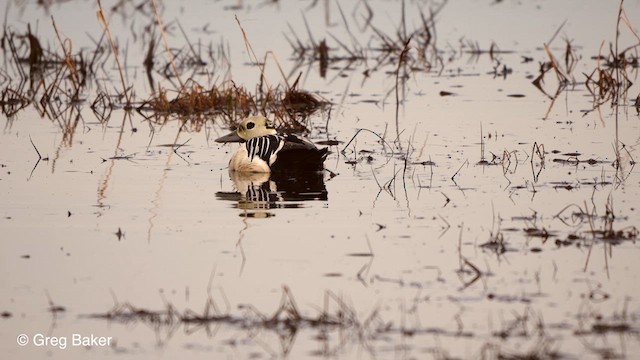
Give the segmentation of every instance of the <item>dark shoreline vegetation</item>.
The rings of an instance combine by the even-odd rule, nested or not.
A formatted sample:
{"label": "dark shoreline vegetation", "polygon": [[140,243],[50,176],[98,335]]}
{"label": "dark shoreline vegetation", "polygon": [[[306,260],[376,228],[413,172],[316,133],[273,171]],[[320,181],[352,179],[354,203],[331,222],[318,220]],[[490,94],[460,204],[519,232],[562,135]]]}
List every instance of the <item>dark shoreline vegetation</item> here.
{"label": "dark shoreline vegetation", "polygon": [[[456,232],[458,291],[485,284],[496,274],[470,256],[464,245],[472,244],[475,251],[506,262],[510,253],[533,254],[570,247],[584,254],[583,273],[596,272],[592,263],[596,253],[604,260],[607,279],[615,246],[636,245],[640,232],[631,215],[618,210],[619,191],[636,170],[635,147],[620,140],[619,116],[640,116],[640,93],[633,93],[640,65],[640,39],[620,0],[614,38],[601,44],[598,53],[584,53],[578,39],[560,38],[564,22],[549,40],[539,40],[544,60],[535,59],[530,53],[521,54],[521,64],[506,63],[503,56],[520,54],[492,42],[487,49],[471,39],[461,39],[457,47],[438,37],[438,19],[448,2],[422,7],[408,1],[399,1],[396,31],[389,32],[375,24],[374,10],[367,1],[358,2],[359,12],[350,12],[335,2],[336,22],[332,31],[316,34],[302,12],[305,28],[300,30],[287,23],[290,53],[255,54],[251,33],[246,32],[239,17],[235,18],[244,43],[212,42],[206,37],[190,39],[179,19],[166,16],[156,0],[144,0],[132,5],[125,1],[106,9],[99,0],[95,4],[101,33],[90,32],[93,48],[75,46],[77,39],[68,37],[52,15],[53,37],[36,32],[37,24],[27,23],[21,29],[5,22],[0,43],[5,62],[0,73],[0,110],[6,118],[5,132],[30,111],[59,128],[63,146],[72,147],[75,135],[94,125],[119,128],[120,134],[111,156],[101,162],[135,159],[121,149],[122,134],[149,125],[149,145],[158,132],[176,131],[174,143],[164,145],[183,160],[181,133],[213,139],[212,131],[231,129],[246,116],[260,114],[273,118],[279,131],[311,135],[316,143],[331,147],[341,163],[369,170],[378,188],[373,204],[386,195],[395,202],[407,197],[407,184],[441,194],[442,208],[457,206],[446,186],[434,185],[434,169],[440,165],[424,152],[427,143],[417,144],[400,115],[418,73],[441,78],[475,76],[457,64],[463,59],[488,59],[493,66],[478,75],[490,79],[511,79],[515,66],[533,69],[527,79],[549,104],[540,121],[550,121],[554,109],[568,92],[585,91],[591,107],[581,110],[581,117],[597,116],[601,124],[613,117],[615,130],[611,153],[594,157],[586,151],[561,149],[539,142],[514,144],[508,149],[487,149],[487,142],[504,135],[480,123],[476,157],[459,163],[442,177],[463,194],[471,185],[459,185],[460,177],[471,166],[498,169],[505,180],[504,194],[522,190],[533,198],[540,192],[576,192],[593,188],[592,195],[543,212],[532,208],[530,214],[501,214],[500,209],[481,209],[493,219],[485,225],[490,235],[469,234],[464,220],[432,216],[442,229],[437,237]],[[300,332],[310,329],[321,347],[312,354],[317,357],[336,357],[346,348],[357,345],[374,358],[379,344],[393,344],[393,337],[410,338],[423,335],[461,339],[468,338],[482,343],[477,359],[560,359],[581,356],[562,350],[552,332],[560,328],[587,344],[599,336],[639,337],[637,299],[627,298],[610,313],[602,313],[587,302],[605,302],[613,295],[590,283],[582,308],[573,309],[578,326],[544,318],[534,300],[544,297],[538,273],[532,276],[539,289],[537,293],[524,291],[518,296],[488,290],[481,300],[525,306],[493,326],[487,338],[456,315],[457,331],[419,321],[418,306],[429,301],[429,289],[443,281],[440,268],[423,265],[422,269],[437,270],[436,280],[407,280],[401,275],[368,274],[377,252],[367,236],[368,251],[351,253],[346,256],[372,260],[349,276],[365,287],[381,284],[417,290],[413,303],[403,304],[397,318],[388,319],[384,303],[365,313],[341,293],[326,289],[322,304],[298,306],[287,284],[282,285],[281,301],[271,314],[260,310],[249,301],[231,305],[212,272],[202,312],[176,304],[164,293],[159,294],[164,306],[160,310],[115,299],[113,308],[79,316],[84,321],[103,321],[121,325],[144,324],[154,331],[159,345],[166,345],[179,330],[187,334],[203,331],[212,338],[220,325],[247,332],[252,339],[262,332],[274,333],[281,348],[260,345],[272,358],[288,357]],[[231,200],[243,219],[275,216],[271,209],[304,207],[285,201],[328,200],[325,183],[341,175],[326,169],[321,179],[304,179],[304,187],[285,187],[298,179],[233,179],[237,188],[232,193],[216,192],[217,200]],[[330,83],[336,79],[359,76],[362,85],[381,73],[388,86],[374,99],[361,100],[394,110],[382,133],[371,129],[365,121],[348,135],[331,132],[341,121],[340,111],[347,101],[347,90],[332,102],[322,89],[304,88],[311,71]],[[134,45],[145,49],[145,57],[136,67],[143,71],[148,93],[130,75],[129,42],[111,34],[112,17],[141,17],[145,24]],[[232,77],[231,47],[246,47],[247,61],[255,73],[255,83],[237,83]],[[591,179],[538,180],[546,168],[602,170]],[[58,159],[43,152],[28,135],[37,156],[29,181],[40,163]],[[511,182],[518,166],[530,168],[530,175],[523,185]],[[429,348],[429,355],[438,359],[452,359],[445,345]],[[590,350],[602,358],[625,356],[607,346]],[[49,300],[49,311],[54,319],[69,310]],[[110,178],[106,176],[97,189],[99,209]],[[461,96],[450,89],[437,92],[443,98]],[[278,57],[289,56],[294,66],[284,67]],[[576,71],[578,62],[586,62],[591,72]],[[246,259],[240,235],[237,244],[244,265]],[[374,232],[384,231],[389,224],[375,223]],[[505,93],[508,99],[524,98],[522,93]],[[508,339],[519,340],[517,349],[503,342]],[[374,141],[366,146],[357,141],[366,136]],[[425,171],[429,179],[415,175],[417,168]],[[383,177],[374,170],[390,167]],[[117,240],[127,239],[118,227]],[[245,194],[238,184],[250,183]],[[12,318],[14,314],[6,310],[1,317]],[[279,79],[270,78],[266,73],[279,73]],[[89,108],[96,119],[85,118]],[[344,274],[329,273],[324,277],[340,277]],[[278,190],[273,190],[268,180],[278,184]],[[175,48],[172,41],[186,45]]]}

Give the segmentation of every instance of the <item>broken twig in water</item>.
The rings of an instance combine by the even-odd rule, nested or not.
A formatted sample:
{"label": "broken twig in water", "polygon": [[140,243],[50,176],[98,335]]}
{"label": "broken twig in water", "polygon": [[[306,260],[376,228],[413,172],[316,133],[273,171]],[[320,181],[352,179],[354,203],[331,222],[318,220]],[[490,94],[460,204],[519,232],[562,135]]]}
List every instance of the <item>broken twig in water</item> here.
{"label": "broken twig in water", "polygon": [[465,160],[458,170],[452,175],[451,180],[455,182],[455,178],[458,174],[462,168],[465,164],[468,165],[468,160],[469,159]]}
{"label": "broken twig in water", "polygon": [[39,164],[40,161],[48,161],[49,159],[48,157],[44,158],[43,158],[33,141],[30,135],[29,137],[30,141],[38,156],[38,159],[31,172],[28,179],[26,180],[30,180],[35,170]]}
{"label": "broken twig in water", "polygon": [[37,154],[39,158],[38,161],[39,161],[43,159],[39,151],[35,145],[30,135],[29,137],[30,141]]}
{"label": "broken twig in water", "polygon": [[373,134],[380,139],[383,145],[383,149],[386,153],[385,146],[388,146],[392,153],[393,148],[385,141],[383,137],[380,136],[380,135],[373,131],[368,129],[360,128],[362,129],[358,129],[354,135],[350,140],[343,148],[341,151],[342,155],[349,146],[355,139],[360,132],[365,131]]}

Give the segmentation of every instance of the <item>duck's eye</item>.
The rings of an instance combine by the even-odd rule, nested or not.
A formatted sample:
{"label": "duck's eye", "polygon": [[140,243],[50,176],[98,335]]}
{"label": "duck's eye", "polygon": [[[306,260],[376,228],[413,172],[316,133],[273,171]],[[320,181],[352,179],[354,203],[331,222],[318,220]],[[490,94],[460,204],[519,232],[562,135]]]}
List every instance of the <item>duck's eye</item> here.
{"label": "duck's eye", "polygon": [[255,123],[251,122],[249,122],[246,124],[246,128],[249,129],[253,129],[255,127]]}

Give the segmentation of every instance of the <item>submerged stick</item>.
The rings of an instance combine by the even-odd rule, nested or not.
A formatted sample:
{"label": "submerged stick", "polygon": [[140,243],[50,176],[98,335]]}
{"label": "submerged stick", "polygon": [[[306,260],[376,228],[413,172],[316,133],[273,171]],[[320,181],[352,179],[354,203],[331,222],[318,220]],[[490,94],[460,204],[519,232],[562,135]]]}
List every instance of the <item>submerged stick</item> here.
{"label": "submerged stick", "polygon": [[[592,240],[589,246],[583,272],[586,272],[588,268],[589,263],[591,254],[596,238],[594,226],[592,216],[594,215],[591,213],[589,213],[588,204],[587,206],[586,200],[584,203],[585,207],[585,211],[589,223],[590,229],[592,236]],[[594,211],[595,213],[595,209],[594,207]]]}
{"label": "submerged stick", "polygon": [[458,170],[452,175],[451,179],[455,184],[455,179],[454,179],[457,174],[458,176],[458,174],[462,168],[465,164],[468,165],[468,160],[469,159],[465,160]]}

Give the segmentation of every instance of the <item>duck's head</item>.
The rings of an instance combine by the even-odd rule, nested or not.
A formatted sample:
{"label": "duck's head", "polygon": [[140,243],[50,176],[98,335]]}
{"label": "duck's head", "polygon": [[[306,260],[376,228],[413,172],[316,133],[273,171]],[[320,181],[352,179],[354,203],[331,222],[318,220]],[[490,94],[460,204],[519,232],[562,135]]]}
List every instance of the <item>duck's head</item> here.
{"label": "duck's head", "polygon": [[235,142],[244,142],[252,138],[270,135],[274,135],[277,133],[275,129],[273,121],[270,120],[263,116],[255,116],[246,118],[239,124],[236,130],[215,140],[215,141],[220,143]]}

